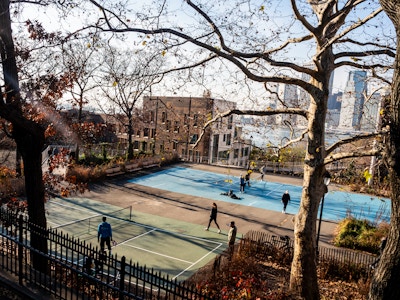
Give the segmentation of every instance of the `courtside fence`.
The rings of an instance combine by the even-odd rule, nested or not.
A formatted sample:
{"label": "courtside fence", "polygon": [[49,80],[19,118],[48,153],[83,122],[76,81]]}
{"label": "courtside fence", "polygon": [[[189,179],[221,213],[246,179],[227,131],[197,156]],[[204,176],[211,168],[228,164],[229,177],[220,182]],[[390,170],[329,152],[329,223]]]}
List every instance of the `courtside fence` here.
{"label": "courtside fence", "polygon": [[[0,238],[0,262],[2,270],[16,276],[20,285],[34,286],[59,299],[178,299],[218,299],[207,295],[196,289],[195,285],[189,285],[184,282],[180,282],[153,270],[128,261],[123,257],[119,258],[115,255],[103,255],[98,248],[53,229],[44,230],[31,224],[26,216],[16,214],[1,207],[0,214],[1,229]],[[42,236],[47,244],[47,253],[39,252],[31,246],[30,239],[31,235]],[[39,259],[47,267],[34,268],[34,259]]]}
{"label": "courtside fence", "polygon": [[[318,264],[327,263],[336,265],[349,266],[354,266],[363,270],[367,273],[370,271],[370,266],[377,258],[376,256],[365,252],[357,251],[344,248],[332,247],[323,247],[319,246],[317,252]],[[280,251],[278,250],[284,250],[287,252],[293,251],[293,243],[291,239],[287,241],[279,237],[262,232],[254,231],[250,231],[244,235],[241,241],[241,247],[259,254],[274,255]]]}
{"label": "courtside fence", "polygon": [[[126,261],[125,257],[102,255],[98,248],[53,229],[42,230],[30,223],[26,216],[18,215],[3,208],[0,211],[1,230],[0,235],[0,263],[2,270],[16,276],[20,285],[33,285],[60,299],[196,299],[220,299],[205,294],[192,285],[177,281],[151,269]],[[370,266],[377,257],[370,254],[337,248],[319,247],[318,259],[319,263],[326,262],[347,266],[352,265],[368,272]],[[241,239],[239,249],[243,248],[260,254],[264,251],[273,251],[272,255],[277,255],[277,249],[284,248],[289,255],[293,248],[292,241],[283,239],[259,231],[250,231]],[[30,236],[35,234],[43,236],[47,242],[47,253],[43,253],[30,246]],[[47,265],[44,272],[33,267],[33,258],[39,259]]]}

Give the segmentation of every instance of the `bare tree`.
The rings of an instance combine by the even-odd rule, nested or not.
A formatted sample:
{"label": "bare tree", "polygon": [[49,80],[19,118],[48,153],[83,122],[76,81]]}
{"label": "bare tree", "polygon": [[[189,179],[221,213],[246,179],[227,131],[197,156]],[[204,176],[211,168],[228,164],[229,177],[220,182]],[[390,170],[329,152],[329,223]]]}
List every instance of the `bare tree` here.
{"label": "bare tree", "polygon": [[[68,70],[69,80],[72,84],[65,90],[71,95],[70,101],[73,107],[77,107],[78,113],[77,118],[77,122],[81,124],[83,115],[82,116],[83,109],[95,95],[94,90],[98,88],[95,78],[103,63],[102,51],[104,50],[104,46],[95,35],[90,41],[78,41],[66,44],[62,44],[63,67]],[[77,138],[76,142],[75,157],[77,162],[79,158],[79,146],[80,142]]]}
{"label": "bare tree", "polygon": [[[30,221],[35,225],[46,228],[46,219],[44,205],[44,198],[45,194],[44,185],[42,179],[42,152],[45,140],[45,131],[43,127],[25,115],[22,108],[23,100],[21,99],[18,72],[14,45],[11,27],[10,8],[10,1],[6,0],[0,2],[0,38],[2,46],[0,48],[1,59],[4,84],[2,87],[2,97],[0,101],[0,116],[12,124],[11,136],[16,142],[18,150],[21,154],[24,162],[25,184],[28,206],[28,213],[30,217]],[[46,254],[47,250],[47,240],[43,234],[37,232],[32,234],[31,239],[31,246]],[[37,255],[33,255],[33,263],[35,268],[46,271],[47,267],[47,262]]]}
{"label": "bare tree", "polygon": [[[139,116],[135,113],[139,99],[141,99],[144,93],[151,91],[151,87],[160,82],[162,78],[158,73],[158,68],[163,64],[159,57],[149,55],[140,51],[133,53],[129,50],[122,53],[117,49],[110,47],[106,55],[105,65],[102,69],[103,76],[100,84],[102,92],[107,100],[111,105],[115,117],[120,114],[127,118],[118,118],[118,120],[126,128],[128,137],[128,146],[127,159],[133,159],[133,139],[135,119]],[[100,107],[105,105],[100,102]]]}
{"label": "bare tree", "polygon": [[[34,268],[44,272],[48,271],[47,259],[38,253],[44,253],[48,251],[46,232],[42,230],[47,228],[45,209],[45,186],[43,181],[42,160],[42,153],[47,137],[54,128],[50,124],[57,120],[58,115],[54,114],[56,103],[62,96],[62,91],[69,82],[62,72],[56,72],[47,62],[55,57],[47,55],[43,61],[43,57],[51,52],[46,52],[47,49],[54,47],[63,38],[57,33],[49,33],[37,22],[31,22],[25,19],[23,30],[18,31],[13,25],[11,16],[17,18],[20,8],[27,3],[40,7],[48,5],[53,1],[42,0],[32,1],[5,0],[0,2],[0,35],[1,45],[0,49],[2,72],[2,97],[0,101],[0,113],[1,121],[7,133],[15,142],[23,161],[27,208],[31,226],[38,229],[31,232],[30,245],[39,251],[32,254],[32,261]],[[24,38],[13,39],[24,31]],[[21,40],[29,40],[33,43],[22,44]],[[42,65],[43,69],[36,69],[37,65]],[[13,11],[11,4],[15,4]],[[28,61],[33,64],[28,66]]]}
{"label": "bare tree", "polygon": [[[294,107],[287,102],[281,109],[247,110],[233,110],[217,116],[233,114],[265,115],[284,114],[300,115],[307,119],[307,126],[303,134],[307,141],[302,198],[295,225],[295,251],[291,269],[290,288],[306,299],[319,299],[316,266],[316,223],[319,204],[325,190],[323,179],[327,164],[338,159],[354,156],[374,155],[377,151],[373,149],[340,154],[334,152],[344,142],[325,148],[325,125],[329,92],[329,83],[333,70],[345,66],[372,71],[377,74],[388,66],[385,59],[394,57],[393,51],[383,39],[385,35],[381,33],[374,37],[371,32],[362,31],[372,20],[381,14],[382,9],[377,2],[358,0],[338,1],[334,0],[322,1],[290,1],[290,5],[281,0],[279,10],[287,12],[281,6],[291,7],[292,21],[289,27],[282,26],[277,19],[274,23],[274,15],[279,11],[250,1],[242,1],[228,6],[215,1],[185,1],[179,9],[185,12],[186,19],[174,21],[174,10],[167,10],[174,5],[168,1],[155,2],[145,7],[150,12],[127,15],[121,14],[121,10],[109,3],[89,0],[99,10],[101,15],[94,26],[98,30],[122,34],[133,33],[151,36],[162,44],[165,50],[175,54],[175,58],[178,62],[176,70],[202,68],[207,69],[207,62],[224,60],[236,67],[251,81],[263,83],[279,83],[299,86],[310,95],[309,107]],[[309,58],[312,62],[298,62],[295,57],[286,54],[297,47],[313,53]],[[362,135],[356,139],[370,138],[374,135]],[[180,52],[172,52],[173,49],[181,49]]]}
{"label": "bare tree", "polygon": [[392,81],[391,97],[387,107],[386,116],[384,119],[385,125],[389,127],[389,135],[386,142],[386,149],[385,158],[390,174],[391,198],[391,214],[390,229],[386,246],[381,256],[380,261],[374,273],[370,288],[369,299],[373,300],[382,299],[396,299],[400,298],[400,291],[396,287],[400,273],[400,222],[400,131],[400,50],[400,9],[398,1],[388,0],[380,0],[383,8],[395,26],[397,42],[396,55],[394,66],[394,73]]}

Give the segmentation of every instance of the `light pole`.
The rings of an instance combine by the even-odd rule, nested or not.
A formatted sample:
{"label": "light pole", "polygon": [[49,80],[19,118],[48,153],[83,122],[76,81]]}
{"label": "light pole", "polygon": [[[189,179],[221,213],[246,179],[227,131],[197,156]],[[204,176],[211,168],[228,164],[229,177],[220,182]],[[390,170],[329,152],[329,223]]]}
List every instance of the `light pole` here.
{"label": "light pole", "polygon": [[323,182],[324,180],[324,193],[321,202],[320,213],[319,220],[319,224],[317,233],[316,244],[316,248],[317,256],[318,258],[319,250],[318,248],[319,244],[320,231],[321,227],[322,217],[324,203],[324,199],[325,195],[328,191],[328,186],[330,182],[331,177],[329,173],[329,172],[326,171],[324,175]]}

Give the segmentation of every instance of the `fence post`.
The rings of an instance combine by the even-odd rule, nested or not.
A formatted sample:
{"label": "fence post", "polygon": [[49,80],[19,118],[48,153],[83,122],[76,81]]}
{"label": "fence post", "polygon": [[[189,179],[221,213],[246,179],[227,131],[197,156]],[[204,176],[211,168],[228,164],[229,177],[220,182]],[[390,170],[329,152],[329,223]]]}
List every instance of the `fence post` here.
{"label": "fence post", "polygon": [[124,298],[123,291],[124,293],[124,287],[126,268],[126,260],[125,256],[122,256],[121,260],[120,271],[120,277],[119,288],[120,294],[119,299],[123,300]]}
{"label": "fence post", "polygon": [[18,269],[19,284],[22,285],[23,273],[23,244],[22,246],[23,240],[23,215],[21,214],[19,215],[18,228],[19,233],[18,244],[18,255],[19,271]]}

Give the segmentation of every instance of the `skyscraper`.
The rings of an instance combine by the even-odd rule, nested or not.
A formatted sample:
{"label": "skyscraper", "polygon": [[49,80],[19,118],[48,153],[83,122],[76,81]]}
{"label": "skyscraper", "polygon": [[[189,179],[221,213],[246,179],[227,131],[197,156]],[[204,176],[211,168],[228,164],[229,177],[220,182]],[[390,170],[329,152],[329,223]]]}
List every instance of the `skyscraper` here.
{"label": "skyscraper", "polygon": [[[284,107],[283,103],[288,107],[299,107],[298,99],[297,86],[293,85],[279,83],[277,86],[276,92],[279,99],[276,100],[277,106],[275,106],[279,109]],[[297,124],[297,117],[296,115],[286,114],[285,115],[281,114],[276,116],[276,124],[282,124],[286,121],[288,121],[292,123],[293,124]]]}
{"label": "skyscraper", "polygon": [[366,71],[355,70],[349,72],[348,78],[344,92],[342,98],[342,102],[341,106],[339,124],[338,128],[342,130],[352,131],[353,130],[359,130],[363,110],[365,95],[367,91],[366,76],[367,75]]}

